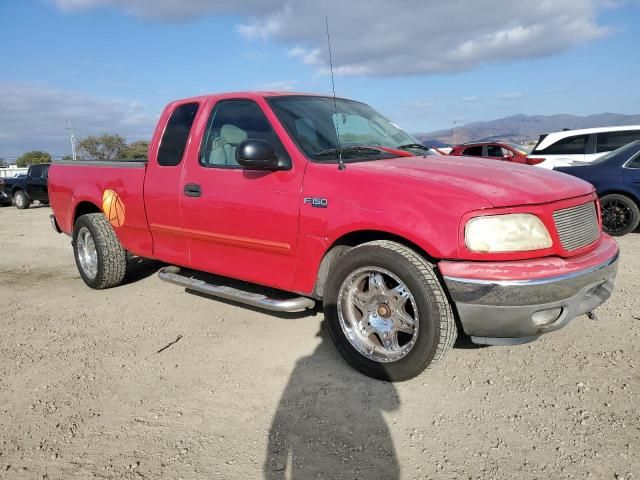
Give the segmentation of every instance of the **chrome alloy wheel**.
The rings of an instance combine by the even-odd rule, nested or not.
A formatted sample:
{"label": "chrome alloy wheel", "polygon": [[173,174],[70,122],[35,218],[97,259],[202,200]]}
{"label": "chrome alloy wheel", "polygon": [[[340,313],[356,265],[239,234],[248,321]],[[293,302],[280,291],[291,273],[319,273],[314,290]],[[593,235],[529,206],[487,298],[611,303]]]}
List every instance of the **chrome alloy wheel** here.
{"label": "chrome alloy wheel", "polygon": [[97,250],[91,233],[87,227],[82,227],[78,232],[76,240],[77,244],[77,253],[80,264],[85,275],[91,279],[95,278],[97,274],[98,266]]}
{"label": "chrome alloy wheel", "polygon": [[405,357],[415,345],[419,328],[418,310],[413,296],[405,284],[394,274],[384,268],[368,266],[355,270],[343,281],[338,292],[337,309],[339,319],[343,332],[351,345],[359,352],[367,358],[377,362],[386,363],[397,361]]}

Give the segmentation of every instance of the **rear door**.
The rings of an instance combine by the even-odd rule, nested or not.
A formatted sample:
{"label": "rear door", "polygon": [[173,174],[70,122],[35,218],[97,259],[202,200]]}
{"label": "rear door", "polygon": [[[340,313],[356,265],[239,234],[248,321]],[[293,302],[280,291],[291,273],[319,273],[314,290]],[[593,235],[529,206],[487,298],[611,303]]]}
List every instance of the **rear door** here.
{"label": "rear door", "polygon": [[181,183],[185,153],[192,138],[191,131],[199,109],[199,103],[194,102],[170,105],[162,115],[155,135],[149,153],[149,162],[145,176],[144,199],[148,225],[152,236],[154,257],[172,263],[183,266],[189,266],[188,243],[183,233],[180,209],[180,202],[182,198]]}
{"label": "rear door", "polygon": [[[213,105],[203,133],[200,150],[189,156],[182,181],[182,213],[184,232],[189,242],[191,264],[193,268],[283,289],[292,289],[294,284],[298,239],[298,221],[304,168],[304,164],[295,165],[273,128],[276,119],[267,107],[249,99],[229,99],[220,101]],[[277,156],[291,162],[291,169],[282,171],[252,171],[243,169],[235,160],[237,146],[246,139],[264,139],[272,145]]]}

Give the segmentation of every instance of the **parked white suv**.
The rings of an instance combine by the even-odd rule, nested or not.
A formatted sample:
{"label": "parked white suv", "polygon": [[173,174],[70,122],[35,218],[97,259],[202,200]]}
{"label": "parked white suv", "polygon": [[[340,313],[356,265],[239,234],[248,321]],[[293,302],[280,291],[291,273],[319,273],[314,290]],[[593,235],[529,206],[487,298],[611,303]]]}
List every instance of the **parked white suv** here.
{"label": "parked white suv", "polygon": [[537,158],[544,158],[545,161],[536,165],[545,168],[553,168],[557,166],[568,166],[583,163],[589,163],[608,152],[616,149],[630,142],[640,139],[640,125],[631,125],[629,126],[621,126],[568,130],[541,135],[537,144],[529,156]]}

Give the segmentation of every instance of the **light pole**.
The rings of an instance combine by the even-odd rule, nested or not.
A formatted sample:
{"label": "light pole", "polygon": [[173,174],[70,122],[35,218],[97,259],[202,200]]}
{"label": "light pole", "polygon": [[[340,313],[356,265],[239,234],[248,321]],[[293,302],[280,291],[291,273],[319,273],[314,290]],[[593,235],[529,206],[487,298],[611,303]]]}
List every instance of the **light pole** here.
{"label": "light pole", "polygon": [[70,141],[71,145],[72,158],[75,162],[76,158],[75,137],[75,136],[70,120],[68,120],[68,125],[67,130],[69,130]]}

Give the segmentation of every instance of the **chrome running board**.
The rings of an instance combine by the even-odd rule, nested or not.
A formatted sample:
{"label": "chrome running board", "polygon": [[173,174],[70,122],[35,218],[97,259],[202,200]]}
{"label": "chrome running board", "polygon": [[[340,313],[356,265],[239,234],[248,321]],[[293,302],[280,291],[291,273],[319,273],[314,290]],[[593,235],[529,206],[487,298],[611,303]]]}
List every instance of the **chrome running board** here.
{"label": "chrome running board", "polygon": [[273,311],[282,312],[297,312],[314,308],[315,304],[315,300],[305,297],[297,297],[285,299],[274,299],[262,294],[249,292],[223,285],[215,285],[196,278],[186,276],[181,274],[179,267],[169,266],[161,269],[158,274],[159,278],[163,281],[181,286],[204,294],[229,300]]}

